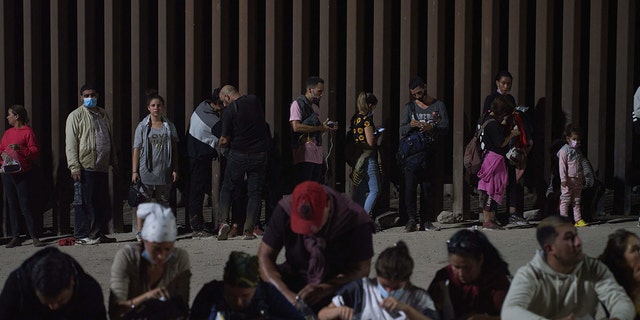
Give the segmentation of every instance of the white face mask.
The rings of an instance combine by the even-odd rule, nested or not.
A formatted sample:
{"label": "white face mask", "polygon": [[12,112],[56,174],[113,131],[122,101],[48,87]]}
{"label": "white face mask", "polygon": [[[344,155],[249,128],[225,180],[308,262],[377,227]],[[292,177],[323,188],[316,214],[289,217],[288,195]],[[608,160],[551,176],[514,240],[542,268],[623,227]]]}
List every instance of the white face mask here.
{"label": "white face mask", "polygon": [[97,104],[97,99],[95,98],[84,98],[83,101],[84,106],[88,108],[92,108],[96,106]]}
{"label": "white face mask", "polygon": [[576,148],[580,147],[580,141],[578,140],[570,140],[570,145],[572,148]]}

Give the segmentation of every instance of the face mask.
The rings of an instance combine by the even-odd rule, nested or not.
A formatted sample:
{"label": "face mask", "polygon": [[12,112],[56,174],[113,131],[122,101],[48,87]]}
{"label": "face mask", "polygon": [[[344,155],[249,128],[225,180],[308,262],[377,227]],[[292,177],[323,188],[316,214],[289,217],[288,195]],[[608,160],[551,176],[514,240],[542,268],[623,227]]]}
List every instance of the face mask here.
{"label": "face mask", "polygon": [[97,99],[95,98],[84,98],[83,100],[84,106],[88,108],[92,108],[96,106],[97,104]]}
{"label": "face mask", "polygon": [[319,105],[320,101],[320,98],[318,97],[312,96],[311,100],[312,104]]}
{"label": "face mask", "polygon": [[[151,263],[153,263],[152,259],[151,258],[148,251],[146,249],[142,252],[141,256],[146,260]],[[172,256],[173,256],[173,252],[172,252],[167,256],[166,261],[169,261]]]}
{"label": "face mask", "polygon": [[580,142],[576,140],[571,140],[570,142],[570,146],[573,148],[577,148],[580,147]]}
{"label": "face mask", "polygon": [[381,285],[382,284],[378,284],[377,287],[383,299],[385,299],[390,296],[396,299],[397,300],[401,297],[404,292],[404,288],[400,288],[400,289],[389,292],[384,289]]}

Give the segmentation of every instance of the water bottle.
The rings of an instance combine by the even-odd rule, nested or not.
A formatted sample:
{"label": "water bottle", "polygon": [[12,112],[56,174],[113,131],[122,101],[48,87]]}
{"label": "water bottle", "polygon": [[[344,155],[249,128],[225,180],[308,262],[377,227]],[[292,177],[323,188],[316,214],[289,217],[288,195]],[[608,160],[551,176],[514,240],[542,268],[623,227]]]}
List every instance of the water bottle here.
{"label": "water bottle", "polygon": [[76,206],[77,205],[81,205],[83,204],[82,199],[82,186],[80,181],[75,181],[74,184],[74,196],[73,200],[72,205]]}

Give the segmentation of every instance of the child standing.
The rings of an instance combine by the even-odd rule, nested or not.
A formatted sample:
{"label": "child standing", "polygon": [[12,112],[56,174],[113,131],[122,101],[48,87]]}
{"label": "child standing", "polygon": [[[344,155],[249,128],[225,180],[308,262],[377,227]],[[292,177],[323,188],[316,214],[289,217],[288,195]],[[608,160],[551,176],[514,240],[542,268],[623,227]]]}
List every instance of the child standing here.
{"label": "child standing", "polygon": [[584,158],[580,150],[581,129],[570,124],[566,127],[565,134],[566,143],[557,153],[559,160],[559,174],[561,182],[561,191],[559,211],[562,216],[568,216],[568,209],[572,204],[575,224],[576,227],[581,227],[589,225],[581,218],[581,194],[585,180],[582,163]]}

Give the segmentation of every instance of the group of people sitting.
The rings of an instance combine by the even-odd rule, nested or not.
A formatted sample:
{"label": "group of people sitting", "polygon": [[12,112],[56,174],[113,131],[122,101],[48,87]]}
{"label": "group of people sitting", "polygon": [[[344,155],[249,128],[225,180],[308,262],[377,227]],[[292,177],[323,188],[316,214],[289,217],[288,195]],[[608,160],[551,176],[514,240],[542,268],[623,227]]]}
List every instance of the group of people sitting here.
{"label": "group of people sitting", "polygon": [[[640,240],[632,231],[620,230],[611,235],[604,253],[597,259],[585,256],[582,251],[582,242],[573,223],[568,217],[551,216],[538,223],[536,235],[541,249],[528,264],[520,268],[513,278],[499,252],[480,230],[461,229],[446,242],[449,264],[437,272],[426,291],[410,281],[415,264],[407,245],[401,241],[381,252],[374,264],[375,277],[369,278],[373,248],[372,241],[373,223],[362,207],[328,187],[309,181],[296,186],[292,195],[283,198],[275,210],[256,255],[234,251],[229,256],[222,281],[213,281],[204,285],[188,308],[191,273],[188,252],[176,246],[176,222],[171,210],[156,203],[141,203],[136,214],[144,220],[141,243],[127,245],[118,251],[112,264],[110,291],[107,311],[99,284],[70,256],[50,246],[38,252],[9,275],[0,296],[0,319],[106,319],[108,314],[111,319],[279,319],[527,319],[593,319],[597,312],[604,312],[609,319],[635,319],[640,303]],[[284,263],[275,264],[281,248],[285,248]]]}

